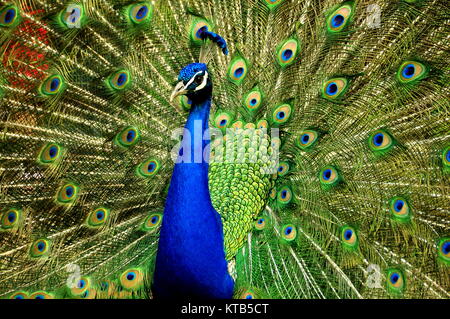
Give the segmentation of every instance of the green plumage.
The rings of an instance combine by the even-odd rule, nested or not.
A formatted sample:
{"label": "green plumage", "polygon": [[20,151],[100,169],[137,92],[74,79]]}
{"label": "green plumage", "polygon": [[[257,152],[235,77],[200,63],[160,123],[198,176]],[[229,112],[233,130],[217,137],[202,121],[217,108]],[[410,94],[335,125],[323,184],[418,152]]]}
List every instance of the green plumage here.
{"label": "green plumage", "polygon": [[[214,85],[210,124],[224,134],[211,143],[209,182],[212,203],[222,217],[226,255],[235,283],[235,297],[301,298],[449,298],[450,277],[449,262],[450,141],[449,108],[448,4],[442,0],[405,1],[203,0],[161,0],[152,2],[120,0],[51,1],[39,0],[1,0],[0,9],[0,298],[149,298],[164,203],[173,166],[174,131],[183,126],[191,103],[184,97],[170,103],[169,98],[179,70],[200,58],[206,63]],[[226,39],[230,54],[225,56],[215,47],[198,39],[196,32],[204,25]],[[235,151],[244,162],[220,162],[232,153],[222,142],[237,141]],[[250,133],[252,128],[268,128],[267,135]],[[270,135],[271,128],[279,128],[279,138]]]}

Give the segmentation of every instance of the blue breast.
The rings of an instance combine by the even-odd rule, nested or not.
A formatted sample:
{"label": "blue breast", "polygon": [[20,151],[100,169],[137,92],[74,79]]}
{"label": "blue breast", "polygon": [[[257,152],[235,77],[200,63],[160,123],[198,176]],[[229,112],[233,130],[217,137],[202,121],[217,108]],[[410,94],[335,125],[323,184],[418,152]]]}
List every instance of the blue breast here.
{"label": "blue breast", "polygon": [[[186,297],[211,298],[232,298],[234,283],[227,270],[227,263],[225,259],[224,244],[222,223],[219,215],[212,206],[208,186],[208,164],[203,158],[200,163],[179,163],[175,165],[166,201],[163,222],[161,229],[153,285],[153,291],[156,298]],[[202,133],[207,129],[210,104],[209,100],[200,105],[193,105],[191,112],[185,127],[190,133],[192,142],[190,150],[192,158],[195,151],[194,138],[194,125],[196,120],[203,125]],[[207,142],[203,140],[197,147],[204,148]],[[183,140],[190,138],[185,134]]]}

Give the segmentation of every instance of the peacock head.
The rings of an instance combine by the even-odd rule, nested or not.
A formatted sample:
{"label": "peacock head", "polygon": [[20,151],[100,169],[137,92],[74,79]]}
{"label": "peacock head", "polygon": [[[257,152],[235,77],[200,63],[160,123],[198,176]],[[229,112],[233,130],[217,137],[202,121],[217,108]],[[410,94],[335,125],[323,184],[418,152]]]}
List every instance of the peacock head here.
{"label": "peacock head", "polygon": [[211,96],[212,88],[212,82],[209,76],[208,71],[206,64],[202,63],[192,63],[183,68],[180,72],[178,78],[178,83],[175,87],[171,95],[171,102],[177,97],[181,95],[185,95],[192,101],[200,101],[205,99]]}

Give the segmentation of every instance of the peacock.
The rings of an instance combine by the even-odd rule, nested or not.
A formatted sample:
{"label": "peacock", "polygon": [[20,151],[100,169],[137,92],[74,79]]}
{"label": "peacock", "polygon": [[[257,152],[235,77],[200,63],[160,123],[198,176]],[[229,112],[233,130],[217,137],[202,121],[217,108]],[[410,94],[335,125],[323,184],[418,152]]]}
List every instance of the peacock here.
{"label": "peacock", "polygon": [[17,299],[200,298],[220,299],[450,298],[450,109],[449,6],[445,0],[226,0],[0,0],[0,297]]}

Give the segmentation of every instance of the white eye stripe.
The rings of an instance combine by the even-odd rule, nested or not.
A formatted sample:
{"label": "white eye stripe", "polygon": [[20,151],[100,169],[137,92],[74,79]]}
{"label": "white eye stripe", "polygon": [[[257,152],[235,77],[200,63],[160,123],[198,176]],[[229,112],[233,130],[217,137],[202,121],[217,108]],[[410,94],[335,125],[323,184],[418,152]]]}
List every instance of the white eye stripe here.
{"label": "white eye stripe", "polygon": [[[200,71],[196,73],[189,81],[184,87],[184,90],[187,90],[190,85],[192,84],[195,79],[197,75],[201,74],[204,71]],[[205,78],[207,81],[207,74],[208,74],[206,70],[205,73],[202,84],[201,83],[202,89],[206,84]],[[198,89],[197,87],[196,91]]]}
{"label": "white eye stripe", "polygon": [[203,80],[201,84],[202,85],[196,86],[198,87],[194,90],[197,91],[202,89],[206,86],[208,77],[208,73],[209,72],[205,71],[205,76],[204,74]]}

